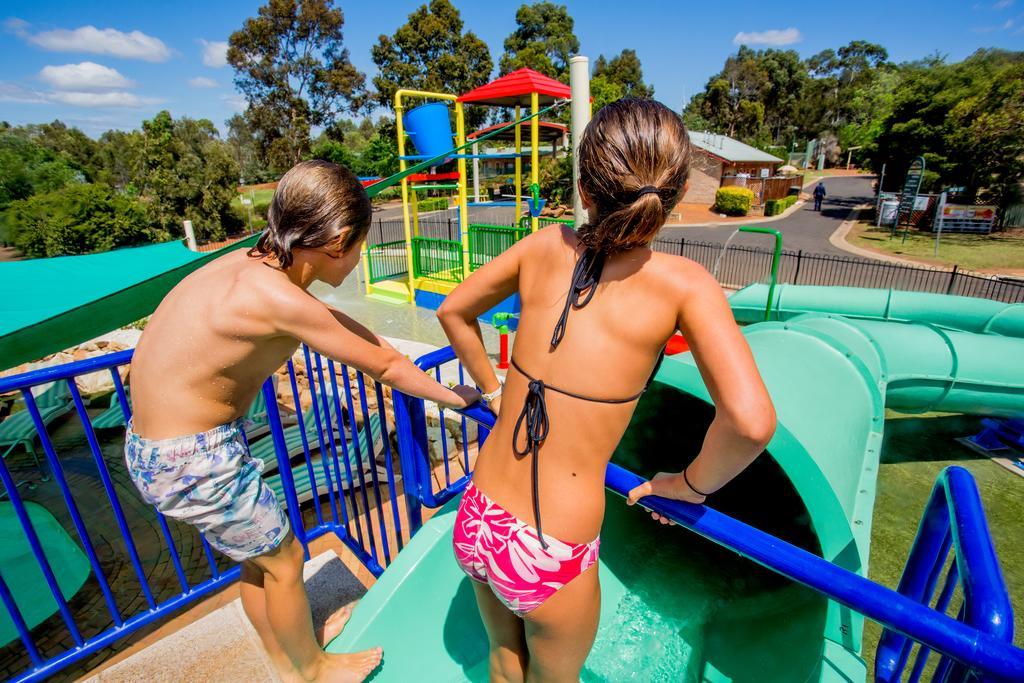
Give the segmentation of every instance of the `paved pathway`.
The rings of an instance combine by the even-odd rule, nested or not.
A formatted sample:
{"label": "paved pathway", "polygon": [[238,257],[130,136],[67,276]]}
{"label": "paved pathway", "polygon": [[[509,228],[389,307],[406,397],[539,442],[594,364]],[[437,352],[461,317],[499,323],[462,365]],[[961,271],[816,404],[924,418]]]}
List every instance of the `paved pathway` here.
{"label": "paved pathway", "polygon": [[[870,177],[830,177],[825,182],[827,193],[821,212],[813,211],[813,201],[807,202],[788,217],[764,225],[783,231],[783,247],[788,250],[801,250],[811,253],[850,256],[849,252],[840,249],[829,242],[829,237],[848,216],[851,209],[857,205],[871,202],[873,196]],[[713,226],[665,226],[659,236],[670,239],[683,238],[723,244],[738,226],[732,225]],[[764,236],[741,234],[731,243],[746,246],[770,248],[770,240]]]}

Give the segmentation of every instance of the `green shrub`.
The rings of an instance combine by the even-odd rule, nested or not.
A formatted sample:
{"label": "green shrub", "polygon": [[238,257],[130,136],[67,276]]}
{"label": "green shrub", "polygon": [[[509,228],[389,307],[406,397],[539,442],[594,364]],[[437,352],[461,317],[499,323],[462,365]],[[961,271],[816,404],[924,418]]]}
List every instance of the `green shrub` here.
{"label": "green shrub", "polygon": [[789,195],[783,198],[765,201],[765,207],[764,216],[773,216],[781,214],[795,203],[798,198],[796,195]]}
{"label": "green shrub", "polygon": [[447,209],[449,205],[448,198],[444,197],[438,197],[419,200],[417,206],[419,212],[426,212]]}
{"label": "green shrub", "polygon": [[742,216],[748,214],[753,203],[754,193],[749,189],[743,187],[727,186],[718,189],[716,193],[715,207],[718,212],[733,216]]}
{"label": "green shrub", "polygon": [[16,248],[30,258],[83,254],[106,251],[119,247],[138,245],[168,239],[169,235],[156,225],[148,206],[144,203],[102,184],[71,184],[57,191],[33,195],[29,198],[12,202],[4,216],[8,238]]}

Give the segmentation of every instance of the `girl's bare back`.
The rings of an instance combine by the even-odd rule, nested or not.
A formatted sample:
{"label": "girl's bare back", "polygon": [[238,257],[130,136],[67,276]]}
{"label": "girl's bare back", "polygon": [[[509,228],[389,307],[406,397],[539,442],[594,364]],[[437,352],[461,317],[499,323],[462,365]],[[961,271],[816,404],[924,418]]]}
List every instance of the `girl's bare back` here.
{"label": "girl's bare back", "polygon": [[[596,399],[622,399],[642,391],[667,340],[677,329],[679,273],[692,266],[686,260],[639,248],[614,256],[606,262],[595,297],[583,308],[570,312],[564,338],[554,351],[549,350],[552,332],[564,308],[574,265],[582,248],[572,229],[551,227],[522,243],[519,277],[522,312],[512,356],[524,371],[548,385]],[[580,400],[549,389],[544,393],[551,429],[540,450],[539,502],[545,519],[544,532],[568,542],[585,543],[597,537],[604,511],[604,469],[631,418],[637,402],[610,404]],[[502,410],[493,433],[482,450],[473,478],[477,486],[516,517],[533,522],[530,457],[517,457],[513,451],[513,432],[528,390],[529,380],[513,368],[508,374],[502,400]]]}

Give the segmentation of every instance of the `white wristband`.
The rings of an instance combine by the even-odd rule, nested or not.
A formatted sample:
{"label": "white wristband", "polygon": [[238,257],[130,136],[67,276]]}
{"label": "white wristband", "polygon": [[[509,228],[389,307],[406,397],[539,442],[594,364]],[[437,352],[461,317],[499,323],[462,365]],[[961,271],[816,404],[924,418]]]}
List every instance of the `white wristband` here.
{"label": "white wristband", "polygon": [[499,377],[499,387],[495,391],[487,393],[482,393],[481,396],[488,404],[501,395],[503,390],[503,380]]}

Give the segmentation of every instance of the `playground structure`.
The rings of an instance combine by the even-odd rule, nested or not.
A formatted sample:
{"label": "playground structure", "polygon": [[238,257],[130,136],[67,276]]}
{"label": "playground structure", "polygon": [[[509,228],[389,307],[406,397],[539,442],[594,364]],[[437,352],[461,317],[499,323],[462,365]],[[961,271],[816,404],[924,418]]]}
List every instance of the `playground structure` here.
{"label": "playground structure", "polygon": [[[564,136],[564,129],[540,121],[541,108],[569,100],[570,87],[529,69],[520,69],[462,95],[401,89],[395,93],[394,107],[396,112],[400,173],[407,171],[409,162],[430,160],[431,172],[401,179],[404,239],[365,245],[363,256],[363,269],[367,295],[436,309],[447,294],[465,277],[541,225],[540,213],[545,204],[539,185],[540,137]],[[433,190],[456,190],[457,239],[443,239],[421,235],[418,193]],[[479,179],[474,172],[474,202],[468,199],[467,159],[514,159],[514,194],[491,201],[479,201]],[[465,135],[465,104],[513,109],[512,121]],[[514,218],[506,225],[470,222],[470,208],[510,208]],[[515,143],[513,153],[488,153],[479,151],[479,143],[489,139],[510,139]],[[529,125],[530,194],[523,197],[523,128]],[[494,312],[517,313],[518,301],[513,297],[483,317],[488,320]],[[428,100],[406,112],[408,100]],[[437,168],[455,162],[455,171],[436,172]],[[458,150],[469,145],[474,149],[469,154]],[[411,142],[417,154],[411,154],[406,143]],[[524,199],[529,213],[523,215]],[[450,122],[453,116],[455,121],[454,133]]]}

